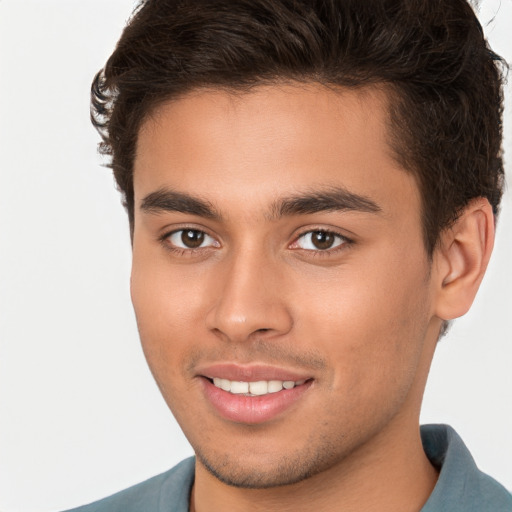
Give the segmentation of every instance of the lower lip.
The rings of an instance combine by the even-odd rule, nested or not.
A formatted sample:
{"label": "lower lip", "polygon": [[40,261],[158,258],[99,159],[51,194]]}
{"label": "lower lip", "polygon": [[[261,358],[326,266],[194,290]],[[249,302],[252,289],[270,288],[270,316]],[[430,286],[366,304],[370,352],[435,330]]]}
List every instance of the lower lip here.
{"label": "lower lip", "polygon": [[242,394],[233,394],[217,387],[208,379],[202,378],[204,392],[208,400],[222,417],[234,422],[248,424],[257,424],[266,422],[271,420],[285,411],[298,401],[311,386],[312,381],[308,381],[303,384],[290,389],[284,389],[278,392],[268,394],[260,396],[246,396]]}

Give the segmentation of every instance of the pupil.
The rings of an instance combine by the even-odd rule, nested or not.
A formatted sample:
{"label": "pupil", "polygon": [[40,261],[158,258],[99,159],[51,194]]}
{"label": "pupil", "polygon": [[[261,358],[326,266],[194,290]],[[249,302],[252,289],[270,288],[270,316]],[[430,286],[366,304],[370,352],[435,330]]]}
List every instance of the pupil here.
{"label": "pupil", "polygon": [[203,232],[195,230],[183,230],[181,237],[183,244],[189,248],[195,248],[199,247],[203,243],[205,234]]}
{"label": "pupil", "polygon": [[331,248],[334,242],[334,236],[330,233],[322,231],[318,231],[313,233],[312,238],[313,245],[318,249],[323,249],[323,250]]}

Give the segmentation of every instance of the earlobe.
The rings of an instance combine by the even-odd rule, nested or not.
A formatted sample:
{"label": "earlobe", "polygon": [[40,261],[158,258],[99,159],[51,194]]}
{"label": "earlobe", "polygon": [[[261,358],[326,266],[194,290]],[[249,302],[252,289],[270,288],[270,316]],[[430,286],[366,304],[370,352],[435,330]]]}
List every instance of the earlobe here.
{"label": "earlobe", "polygon": [[437,293],[436,308],[436,315],[443,320],[450,320],[464,315],[469,309],[474,299],[484,275],[493,249],[495,230],[495,221],[492,208],[487,199],[483,198],[477,198],[470,202],[454,224],[440,235],[440,243],[434,254],[435,267],[436,271],[435,284]]}

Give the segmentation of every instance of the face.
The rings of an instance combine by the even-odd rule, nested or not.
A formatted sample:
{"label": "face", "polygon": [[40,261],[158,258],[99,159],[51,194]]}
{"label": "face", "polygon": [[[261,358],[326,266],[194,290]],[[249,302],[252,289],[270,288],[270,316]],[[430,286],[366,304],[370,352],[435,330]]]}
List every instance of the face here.
{"label": "face", "polygon": [[135,210],[133,249],[132,296],[144,351],[159,388],[197,454],[199,463],[224,482],[245,487],[264,487],[288,484],[340,466],[370,444],[388,444],[406,428],[417,428],[420,400],[439,323],[434,317],[429,264],[423,244],[419,192],[413,177],[396,164],[386,139],[386,95],[377,91],[333,91],[318,85],[289,85],[262,86],[244,94],[211,90],[197,91],[160,107],[140,128],[134,174]]}

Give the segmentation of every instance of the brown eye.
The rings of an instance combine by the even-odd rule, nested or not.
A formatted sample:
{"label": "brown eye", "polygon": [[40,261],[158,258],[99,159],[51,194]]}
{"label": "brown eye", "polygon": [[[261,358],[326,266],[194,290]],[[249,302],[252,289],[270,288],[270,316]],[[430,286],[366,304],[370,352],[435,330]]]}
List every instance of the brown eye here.
{"label": "brown eye", "polygon": [[308,232],[300,236],[295,243],[295,248],[299,248],[307,250],[318,251],[326,251],[346,243],[346,239],[340,235],[328,231],[319,230]]}
{"label": "brown eye", "polygon": [[182,230],[181,235],[181,240],[184,245],[189,248],[196,248],[202,245],[204,241],[205,237],[205,233],[197,230]]}
{"label": "brown eye", "polygon": [[320,231],[311,233],[311,240],[313,244],[317,249],[322,250],[330,249],[333,245],[336,237],[331,233]]}
{"label": "brown eye", "polygon": [[181,229],[170,234],[167,238],[168,242],[173,246],[180,249],[195,249],[209,247],[219,247],[218,242],[213,238],[201,230],[193,229]]}

